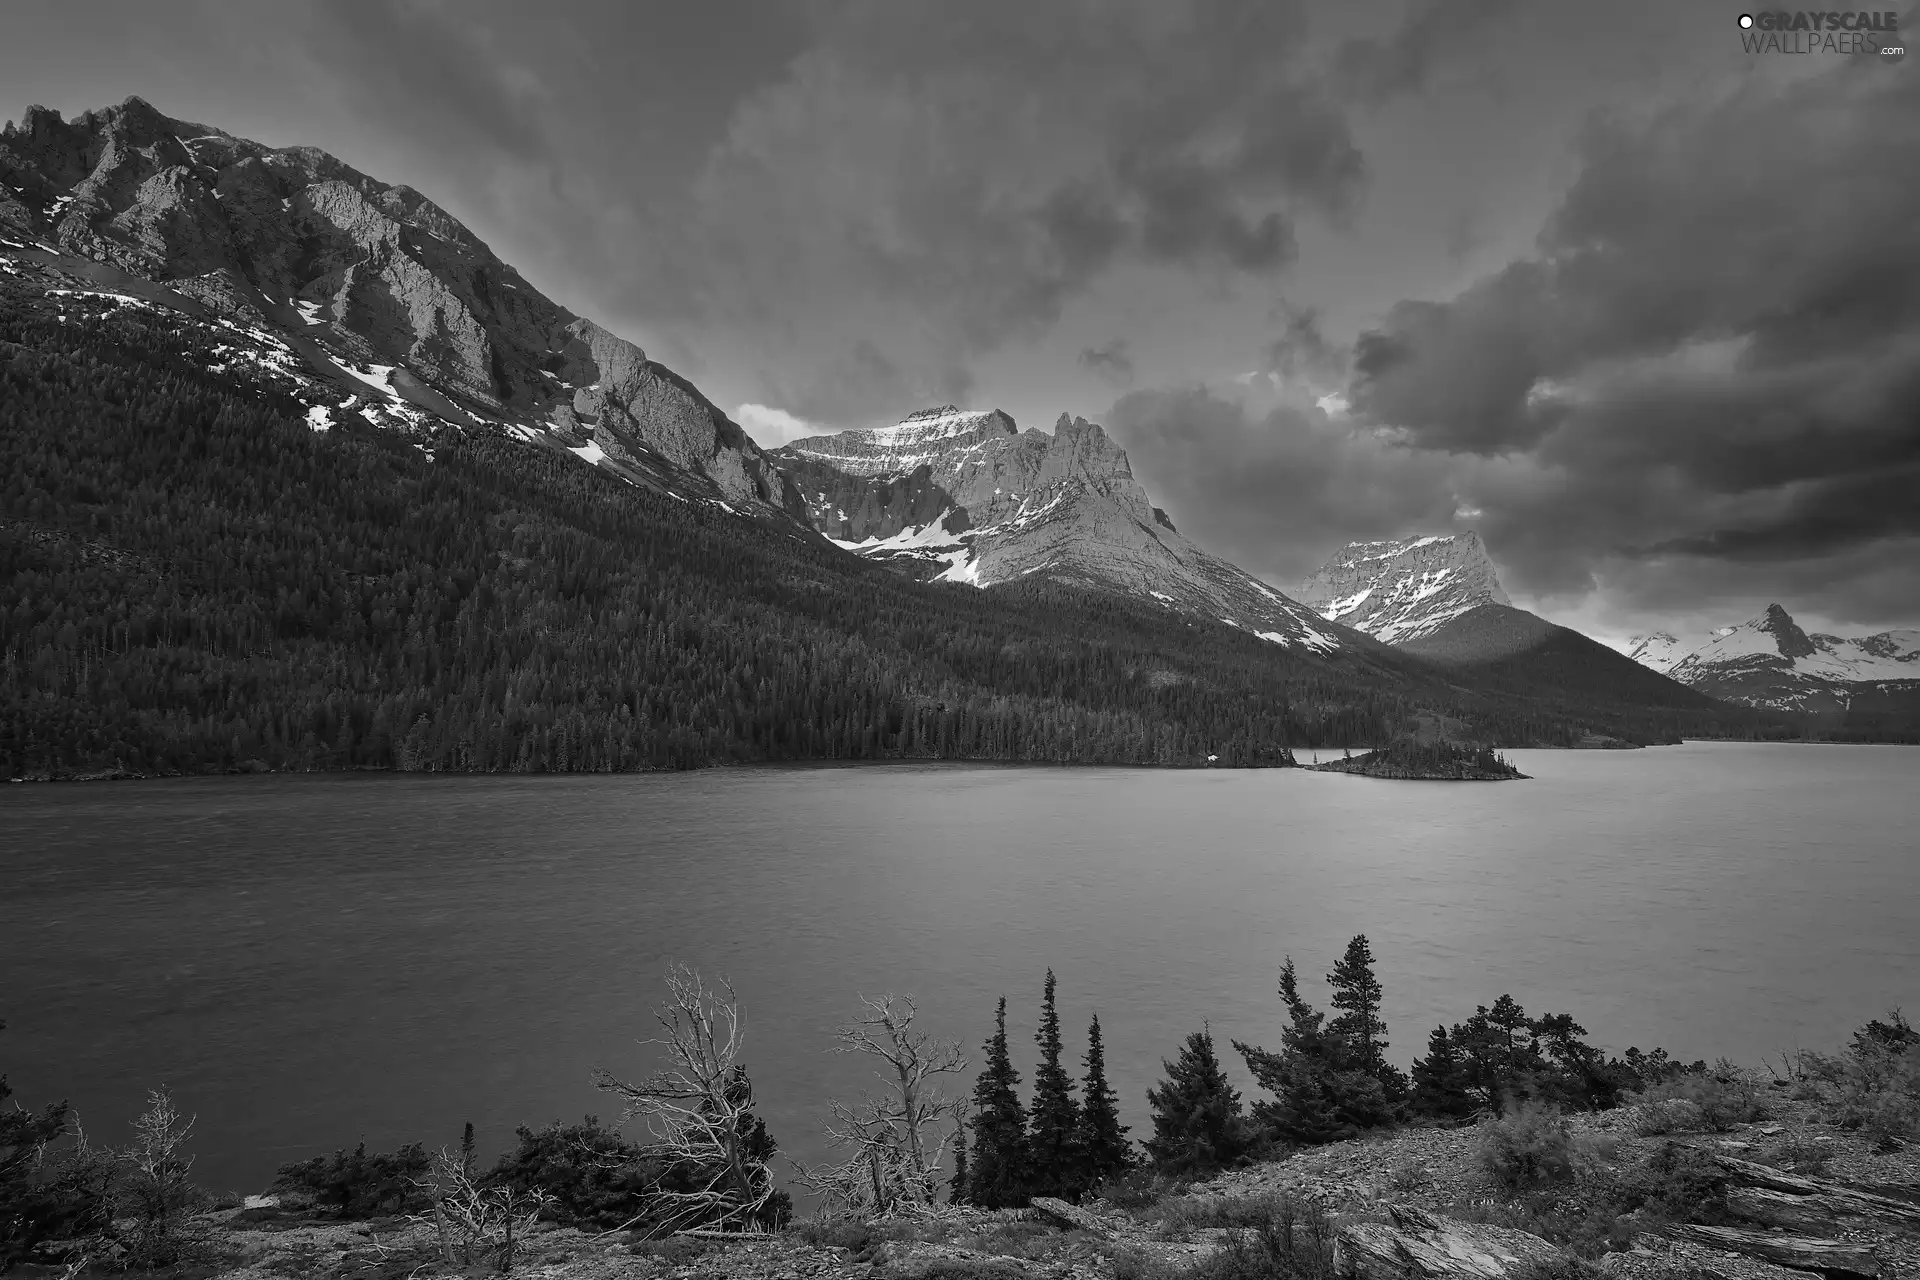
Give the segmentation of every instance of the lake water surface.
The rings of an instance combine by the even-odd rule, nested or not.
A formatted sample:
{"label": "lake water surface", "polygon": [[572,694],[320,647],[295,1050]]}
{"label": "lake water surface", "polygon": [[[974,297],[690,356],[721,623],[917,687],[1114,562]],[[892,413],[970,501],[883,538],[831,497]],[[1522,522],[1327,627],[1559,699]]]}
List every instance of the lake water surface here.
{"label": "lake water surface", "polygon": [[825,1050],[860,992],[913,992],[929,1027],[977,1049],[1005,992],[1018,1067],[1030,1082],[1041,979],[1053,967],[1076,1074],[1089,1013],[1099,1011],[1126,1122],[1147,1130],[1145,1092],[1187,1032],[1207,1021],[1247,1087],[1226,1040],[1278,1041],[1277,965],[1292,953],[1311,999],[1352,933],[1369,934],[1385,986],[1392,1057],[1405,1067],[1433,1027],[1509,991],[1532,1013],[1570,1011],[1608,1049],[1661,1044],[1689,1058],[1724,1054],[1751,1063],[1794,1046],[1828,1048],[1893,1003],[1920,1007],[1920,750],[1899,747],[1691,744],[1636,752],[1512,752],[1532,780],[1507,784],[1400,783],[1309,773],[941,766],[729,770],[665,776],[277,776],[0,788],[0,1067],[28,1105],[69,1097],[96,1141],[121,1142],[147,1088],[164,1082],[198,1119],[196,1178],[213,1188],[259,1189],[279,1163],[344,1144],[452,1143],[472,1119],[485,1154],[508,1145],[514,1125],[618,1111],[587,1083],[595,1064],[635,1077],[652,1067],[650,1017],[670,958],[732,978],[748,1015],[748,1063],[772,1131],[790,1154],[819,1158],[826,1097],[858,1095],[863,1068]]}

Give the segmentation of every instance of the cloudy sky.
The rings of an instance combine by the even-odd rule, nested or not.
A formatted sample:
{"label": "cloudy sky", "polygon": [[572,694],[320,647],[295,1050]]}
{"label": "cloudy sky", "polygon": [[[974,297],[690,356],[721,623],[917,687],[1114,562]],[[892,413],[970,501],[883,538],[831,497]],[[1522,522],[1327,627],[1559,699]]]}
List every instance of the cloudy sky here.
{"label": "cloudy sky", "polygon": [[677,1],[337,0],[315,3],[11,1],[0,69],[12,116],[38,102],[72,114],[138,93],[168,113],[274,144],[308,143],[437,199],[555,299],[620,331],[693,378],[763,439],[886,422],[933,402],[1002,407],[1031,427],[1070,411],[1107,424],[1183,532],[1287,588],[1345,541],[1478,527],[1517,602],[1613,641],[1653,625],[1682,630],[1746,618],[1777,599],[1813,629],[1920,626],[1920,59],[1747,53],[1733,4],[1692,0],[725,0]]}

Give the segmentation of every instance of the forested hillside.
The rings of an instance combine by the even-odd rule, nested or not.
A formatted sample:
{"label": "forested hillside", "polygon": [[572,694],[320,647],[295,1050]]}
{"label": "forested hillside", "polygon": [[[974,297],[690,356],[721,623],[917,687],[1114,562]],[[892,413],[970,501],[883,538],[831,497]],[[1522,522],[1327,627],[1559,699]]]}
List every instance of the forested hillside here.
{"label": "forested hillside", "polygon": [[11,776],[281,768],[600,770],[689,767],[732,761],[898,757],[1230,765],[1288,763],[1288,747],[1376,743],[1432,714],[1501,744],[1572,742],[1593,729],[1653,742],[1686,733],[1755,732],[1756,717],[1575,710],[1451,688],[1393,657],[1306,658],[1244,634],[1100,594],[1035,583],[981,590],[909,582],[806,535],[636,487],[564,456],[494,434],[445,432],[428,445],[341,414],[332,431],[313,431],[285,392],[221,365],[206,327],[169,312],[74,296],[53,301],[11,280],[0,287],[0,766]]}

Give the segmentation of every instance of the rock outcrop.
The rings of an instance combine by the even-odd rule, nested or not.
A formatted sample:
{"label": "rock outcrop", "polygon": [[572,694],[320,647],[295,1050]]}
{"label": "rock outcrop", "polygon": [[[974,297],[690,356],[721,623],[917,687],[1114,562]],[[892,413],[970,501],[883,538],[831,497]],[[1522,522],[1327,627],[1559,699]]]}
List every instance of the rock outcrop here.
{"label": "rock outcrop", "polygon": [[1366,648],[1367,642],[1181,536],[1134,476],[1125,451],[1096,423],[1062,414],[1051,433],[1023,430],[1001,410],[967,411],[948,405],[919,412],[890,427],[802,439],[773,454],[800,492],[813,527],[854,551],[918,576],[984,587],[1034,576],[1125,593],[1174,609],[1229,623],[1279,645],[1320,653]]}
{"label": "rock outcrop", "polygon": [[1366,1280],[1499,1280],[1527,1263],[1545,1263],[1561,1256],[1558,1248],[1539,1236],[1513,1229],[1460,1222],[1414,1208],[1394,1206],[1389,1209],[1390,1224],[1360,1223],[1342,1227],[1336,1236],[1334,1262],[1337,1274],[1356,1274]]}
{"label": "rock outcrop", "polygon": [[690,384],[649,358],[642,349],[546,299],[452,216],[414,189],[378,182],[313,147],[272,148],[205,126],[172,119],[139,98],[68,120],[40,106],[0,133],[0,234],[156,281],[248,325],[268,325],[317,345],[336,360],[408,371],[474,418],[560,427],[596,441],[608,457],[645,457],[704,478],[726,499],[803,518],[797,494],[752,439]]}
{"label": "rock outcrop", "polygon": [[1424,637],[1481,604],[1511,604],[1477,532],[1452,535],[1431,535],[1381,542],[1352,543],[1335,554],[1300,587],[1299,599],[1325,616],[1393,644]]}

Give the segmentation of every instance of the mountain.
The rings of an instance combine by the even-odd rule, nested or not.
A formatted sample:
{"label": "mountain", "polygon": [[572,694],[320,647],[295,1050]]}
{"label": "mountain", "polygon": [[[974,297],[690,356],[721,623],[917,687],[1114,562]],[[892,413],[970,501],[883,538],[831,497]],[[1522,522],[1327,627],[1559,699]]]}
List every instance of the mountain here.
{"label": "mountain", "polygon": [[[1480,537],[1471,531],[1449,536],[1425,535],[1394,541],[1354,543],[1336,553],[1302,586],[1301,597],[1331,618],[1348,623],[1481,688],[1561,706],[1581,705],[1707,713],[1716,705],[1710,697],[1656,673],[1580,633],[1512,606]],[[1616,740],[1600,733],[1587,740],[1590,745],[1612,745]]]}
{"label": "mountain", "polygon": [[1021,429],[999,410],[969,411],[948,405],[916,412],[894,426],[799,439],[774,452],[775,461],[800,492],[812,526],[845,548],[917,577],[984,587],[1032,577],[1126,594],[1177,611],[1223,622],[1278,646],[1319,653],[1378,651],[1379,645],[1343,626],[1331,626],[1311,610],[1183,537],[1134,477],[1125,451],[1098,425],[1062,413],[1052,433]]}
{"label": "mountain", "polygon": [[243,339],[238,358],[268,362],[299,383],[316,422],[331,421],[337,408],[430,440],[446,427],[491,426],[602,466],[633,482],[799,518],[798,497],[754,441],[686,381],[627,341],[551,302],[443,209],[409,187],[380,183],[313,147],[269,148],[208,126],[174,120],[136,97],[68,121],[40,106],[0,131],[0,241],[33,261],[74,264],[94,283],[192,314],[226,320]]}
{"label": "mountain", "polygon": [[1335,553],[1301,588],[1299,599],[1325,616],[1391,643],[1401,643],[1431,634],[1450,621],[1484,604],[1510,605],[1477,532],[1445,536],[1424,536],[1396,541],[1354,543]]}
{"label": "mountain", "polygon": [[1850,713],[1920,713],[1920,630],[1896,630],[1855,638],[1804,632],[1777,602],[1752,620],[1685,640],[1665,632],[1633,637],[1628,656],[1648,667],[1720,699],[1749,706],[1830,716]]}
{"label": "mountain", "polygon": [[1120,449],[1095,425],[1067,418],[1053,434],[1019,431],[1005,415],[935,411],[894,429],[764,452],[692,385],[624,340],[556,306],[431,201],[306,148],[270,149],[130,101],[68,121],[40,108],[0,132],[0,761],[9,776],[354,768],[535,772],[689,767],[735,761],[885,758],[1234,765],[1287,763],[1290,748],[1370,744],[1413,733],[1511,745],[1572,745],[1598,734],[1656,743],[1687,733],[1771,734],[1766,717],[1558,699],[1464,677],[1320,617],[1190,543],[1148,502]]}

